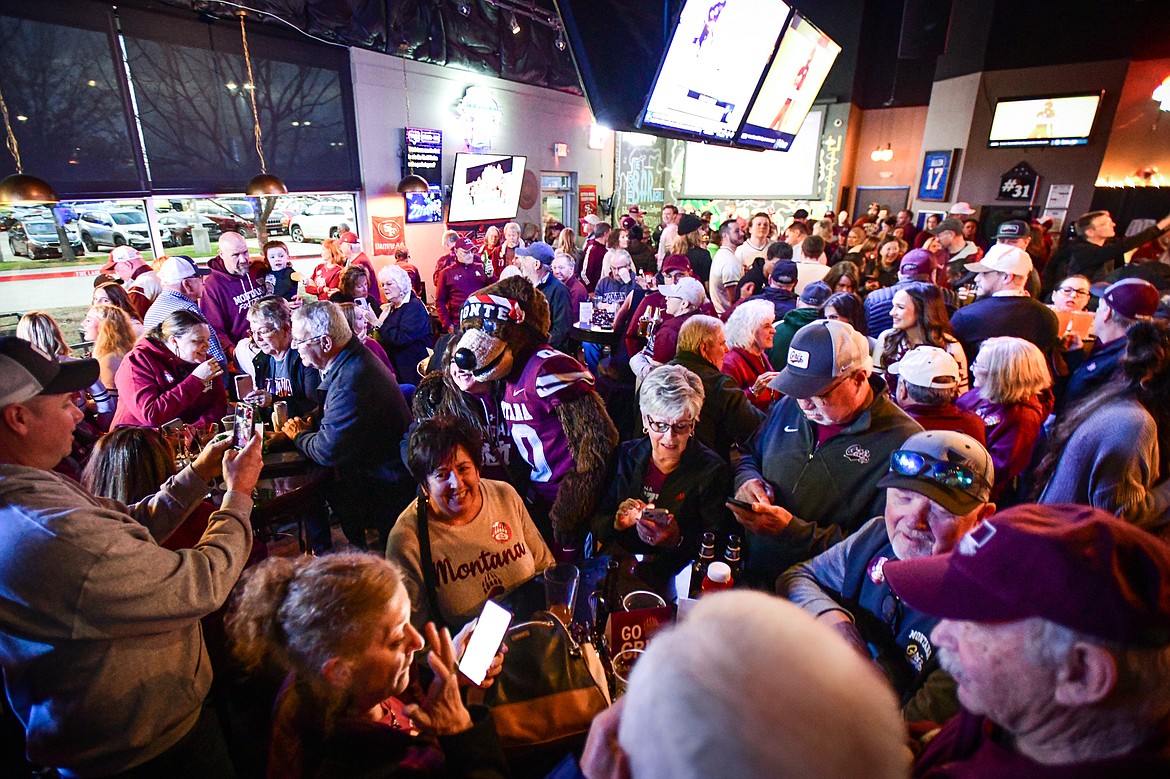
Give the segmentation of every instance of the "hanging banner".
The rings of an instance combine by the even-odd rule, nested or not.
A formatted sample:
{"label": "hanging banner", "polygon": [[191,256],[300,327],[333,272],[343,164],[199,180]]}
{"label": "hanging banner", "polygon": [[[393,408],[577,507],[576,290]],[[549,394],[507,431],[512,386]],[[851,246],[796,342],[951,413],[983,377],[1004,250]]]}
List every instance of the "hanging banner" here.
{"label": "hanging banner", "polygon": [[579,219],[582,219],[591,214],[598,215],[598,204],[597,187],[594,185],[579,185]]}
{"label": "hanging banner", "polygon": [[373,246],[373,255],[388,255],[392,256],[397,249],[406,247],[404,226],[401,218],[393,217],[371,216],[374,237]]}

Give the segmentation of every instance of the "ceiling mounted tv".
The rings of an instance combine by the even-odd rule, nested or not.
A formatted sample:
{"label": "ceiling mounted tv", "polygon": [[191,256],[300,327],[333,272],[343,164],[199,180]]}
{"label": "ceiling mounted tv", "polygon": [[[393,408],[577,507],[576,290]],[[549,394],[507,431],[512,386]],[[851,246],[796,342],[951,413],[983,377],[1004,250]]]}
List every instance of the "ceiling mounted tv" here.
{"label": "ceiling mounted tv", "polygon": [[791,146],[841,49],[839,45],[794,11],[737,140],[737,144],[749,147],[787,151]]}
{"label": "ceiling mounted tv", "polygon": [[456,155],[448,218],[448,222],[454,223],[511,220],[517,216],[521,188],[527,157],[508,155],[459,153]]}
{"label": "ceiling mounted tv", "polygon": [[660,66],[640,121],[640,127],[664,130],[685,138],[733,142],[770,59],[791,9],[783,0],[685,0],[669,46]]}
{"label": "ceiling mounted tv", "polygon": [[1005,99],[997,101],[988,142],[989,147],[1062,146],[1084,145],[1088,142],[1103,92],[1088,94]]}
{"label": "ceiling mounted tv", "polygon": [[440,185],[430,185],[428,192],[408,192],[404,194],[406,209],[406,220],[407,224],[441,222],[443,217],[443,203]]}

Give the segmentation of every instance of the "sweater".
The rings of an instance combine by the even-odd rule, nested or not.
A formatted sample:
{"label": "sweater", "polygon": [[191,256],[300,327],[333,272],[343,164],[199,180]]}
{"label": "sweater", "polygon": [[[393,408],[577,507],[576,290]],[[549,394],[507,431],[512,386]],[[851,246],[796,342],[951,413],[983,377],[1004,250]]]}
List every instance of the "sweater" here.
{"label": "sweater", "polygon": [[[148,330],[155,327],[173,312],[180,309],[190,311],[206,322],[206,317],[196,302],[182,294],[169,289],[163,289],[147,311],[143,318],[143,327]],[[225,367],[230,363],[221,345],[215,330],[211,329],[210,354]]]}
{"label": "sweater", "polygon": [[128,425],[158,427],[176,418],[181,418],[187,424],[217,422],[227,413],[227,393],[223,382],[213,380],[208,386],[191,372],[196,366],[183,360],[164,346],[148,337],[138,341],[119,366],[115,381],[119,394],[119,403],[112,422],[113,427]]}
{"label": "sweater", "polygon": [[39,765],[58,767],[65,776],[104,775],[123,771],[154,758],[174,745],[196,724],[213,676],[198,620],[222,606],[244,567],[252,541],[249,495],[229,491],[196,547],[177,553],[158,546],[199,504],[209,487],[188,467],[167,481],[155,495],[129,507],[112,500],[93,496],[76,482],[41,469],[0,464],[0,592],[0,656],[8,698],[26,733],[28,759]]}
{"label": "sweater", "polygon": [[482,479],[479,484],[483,502],[480,512],[468,524],[453,526],[431,516],[428,521],[432,560],[422,561],[419,545],[417,504],[412,504],[400,514],[390,533],[386,557],[400,566],[411,604],[411,621],[420,632],[428,621],[433,620],[424,584],[422,565],[433,568],[437,599],[443,621],[453,632],[477,616],[486,600],[501,594],[528,580],[554,562],[551,552],[538,531],[517,491],[507,482]]}
{"label": "sweater", "polygon": [[766,354],[755,355],[745,349],[736,347],[728,351],[723,362],[722,371],[731,377],[754,405],[762,411],[766,411],[771,403],[782,394],[765,386],[757,395],[752,389],[755,381],[762,374],[774,370]]}
{"label": "sweater", "polygon": [[704,387],[704,397],[698,421],[695,427],[695,438],[713,450],[724,460],[728,459],[732,445],[745,443],[757,430],[764,418],[764,414],[752,404],[733,379],[696,352],[678,351],[669,364],[683,366],[698,376]]}
{"label": "sweater", "polygon": [[242,275],[228,273],[221,257],[216,256],[209,261],[207,267],[212,271],[205,281],[203,296],[200,301],[200,307],[209,323],[215,331],[221,343],[230,351],[237,342],[247,337],[250,329],[246,314],[252,303],[265,295],[266,286],[262,277],[250,266]]}
{"label": "sweater", "polygon": [[781,323],[777,325],[772,348],[768,352],[769,360],[772,365],[782,368],[786,366],[789,348],[792,340],[796,333],[804,326],[823,317],[822,309],[811,307],[795,308],[785,315]]}
{"label": "sweater", "polygon": [[990,499],[1002,507],[1017,502],[1018,486],[1017,481],[1032,461],[1033,453],[1045,420],[1053,409],[1053,393],[1048,390],[1019,402],[1005,405],[984,400],[979,389],[967,391],[956,403],[960,409],[978,414],[986,429],[987,449],[994,463],[995,477]]}
{"label": "sweater", "polygon": [[476,263],[468,264],[456,263],[445,268],[439,275],[436,289],[435,304],[436,313],[444,329],[451,330],[457,327],[459,320],[459,312],[468,297],[488,285],[489,281],[480,264]]}

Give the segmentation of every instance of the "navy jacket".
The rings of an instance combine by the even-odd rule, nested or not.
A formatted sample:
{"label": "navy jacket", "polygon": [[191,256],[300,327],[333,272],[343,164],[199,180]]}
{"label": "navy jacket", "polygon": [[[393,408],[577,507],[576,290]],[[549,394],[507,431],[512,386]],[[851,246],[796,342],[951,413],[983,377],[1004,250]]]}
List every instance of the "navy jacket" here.
{"label": "navy jacket", "polygon": [[535,287],[543,293],[548,303],[550,311],[550,318],[549,345],[556,350],[571,354],[573,350],[569,345],[569,331],[572,320],[570,309],[570,296],[567,288],[549,272],[542,283]]}
{"label": "navy jacket", "polygon": [[427,357],[427,349],[433,346],[431,319],[424,303],[412,293],[406,303],[390,311],[376,331],[377,339],[383,347],[391,361],[396,377],[403,383],[417,385],[421,378],[418,373],[417,364]]}

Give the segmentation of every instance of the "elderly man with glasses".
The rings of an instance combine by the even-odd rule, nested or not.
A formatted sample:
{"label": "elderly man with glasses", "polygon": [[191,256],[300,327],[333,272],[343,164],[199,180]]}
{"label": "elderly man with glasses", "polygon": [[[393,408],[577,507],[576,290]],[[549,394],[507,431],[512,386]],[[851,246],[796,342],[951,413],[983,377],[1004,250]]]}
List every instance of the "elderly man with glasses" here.
{"label": "elderly man with glasses", "polygon": [[323,301],[307,303],[293,313],[291,348],[297,350],[303,363],[321,372],[321,415],[311,421],[299,416],[289,420],[282,429],[304,455],[320,465],[334,468],[338,474],[326,497],[350,544],[366,549],[366,529],[373,529],[381,535],[379,550],[384,547],[392,521],[413,497],[415,487],[400,456],[399,445],[413,417],[391,371],[355,337],[338,304]]}
{"label": "elderly man with glasses", "polygon": [[965,533],[996,510],[990,499],[995,467],[987,450],[975,438],[953,431],[929,431],[913,435],[890,459],[889,471],[877,486],[887,489],[884,515],[871,519],[857,532],[813,558],[788,570],[778,582],[777,591],[844,636],[862,655],[877,662],[899,696],[904,717],[909,722],[943,723],[959,711],[953,680],[943,671],[928,635],[939,620],[906,607],[895,597],[883,573],[888,561],[915,559],[951,551]]}
{"label": "elderly man with glasses", "polygon": [[818,320],[802,327],[791,340],[785,367],[768,386],[786,395],[773,404],[764,423],[740,450],[732,453],[736,504],[732,504],[733,513],[747,531],[745,574],[749,584],[771,590],[780,573],[856,531],[869,519],[884,512],[886,496],[877,483],[886,475],[889,458],[912,435],[923,428],[892,402],[883,379],[874,375],[867,339],[843,321]]}

